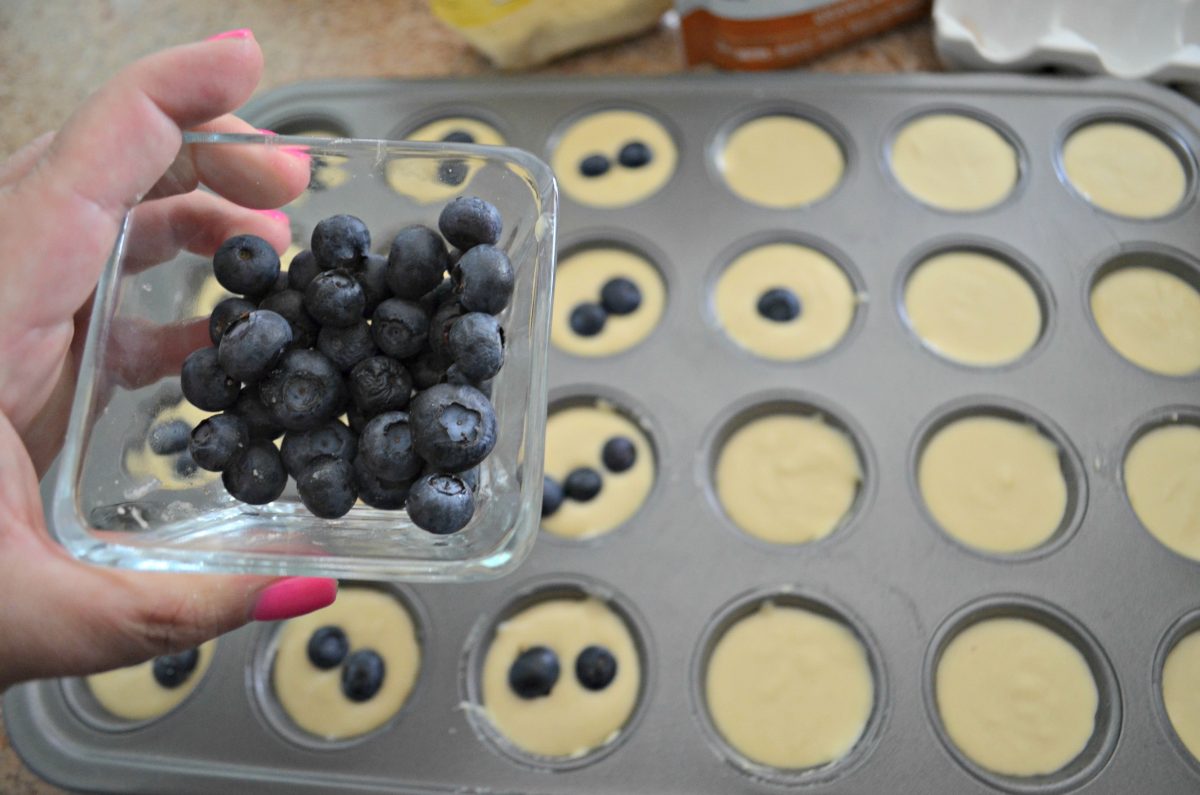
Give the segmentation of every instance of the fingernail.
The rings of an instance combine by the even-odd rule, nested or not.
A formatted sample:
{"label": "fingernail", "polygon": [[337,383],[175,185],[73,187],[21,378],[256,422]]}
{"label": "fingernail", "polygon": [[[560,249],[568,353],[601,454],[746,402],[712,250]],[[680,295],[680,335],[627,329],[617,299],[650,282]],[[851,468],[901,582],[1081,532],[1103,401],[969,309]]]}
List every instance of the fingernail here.
{"label": "fingernail", "polygon": [[278,134],[271,130],[263,128],[257,128],[257,132],[264,135],[271,136],[275,136]]}
{"label": "fingernail", "polygon": [[272,209],[262,209],[254,211],[274,221],[287,222],[289,221],[288,217],[283,211]]}
{"label": "fingernail", "polygon": [[252,610],[251,618],[256,621],[274,621],[292,618],[309,613],[332,604],[336,597],[337,583],[336,579],[305,577],[286,577],[268,586],[260,592]]}
{"label": "fingernail", "polygon": [[306,163],[311,161],[310,155],[300,147],[288,146],[283,147],[279,147],[279,151],[283,152],[291,156],[299,159]]}
{"label": "fingernail", "polygon": [[250,28],[243,28],[226,31],[209,37],[204,41],[208,42],[231,39],[238,39],[243,40],[252,38],[253,34]]}

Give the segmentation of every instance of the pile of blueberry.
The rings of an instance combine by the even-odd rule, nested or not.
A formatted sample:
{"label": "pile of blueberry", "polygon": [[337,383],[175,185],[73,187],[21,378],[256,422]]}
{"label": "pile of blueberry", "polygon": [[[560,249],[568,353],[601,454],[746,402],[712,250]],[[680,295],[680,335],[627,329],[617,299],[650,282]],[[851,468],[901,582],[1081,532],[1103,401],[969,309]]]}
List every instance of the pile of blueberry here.
{"label": "pile of blueberry", "polygon": [[[542,517],[549,517],[558,511],[565,499],[571,499],[581,502],[587,502],[596,497],[602,489],[603,481],[601,474],[591,467],[580,467],[571,471],[561,484],[555,479],[549,476],[544,476],[543,499],[541,513]],[[601,451],[601,460],[605,468],[615,474],[627,471],[636,463],[637,450],[632,440],[624,436],[614,436],[605,442]]]}
{"label": "pile of blueberry", "polygon": [[569,317],[569,325],[574,333],[583,337],[595,336],[603,330],[609,315],[622,316],[632,314],[640,307],[642,300],[641,292],[636,283],[625,277],[616,277],[609,280],[602,286],[598,302],[582,302],[573,308]]}
{"label": "pile of blueberry", "polygon": [[[523,651],[509,668],[508,681],[511,690],[519,697],[526,700],[549,696],[560,677],[560,664],[557,654],[545,646],[536,646]],[[617,671],[617,661],[610,651],[603,647],[593,645],[582,649],[575,661],[575,674],[580,685],[590,691],[604,690],[615,679]]]}
{"label": "pile of blueberry", "polygon": [[277,500],[292,475],[302,502],[316,517],[335,518],[345,515],[358,499],[377,509],[407,509],[412,523],[432,533],[450,534],[464,527],[473,515],[479,466],[495,446],[497,423],[489,392],[504,359],[504,331],[496,317],[510,302],[515,276],[506,254],[497,246],[503,223],[496,207],[476,197],[457,197],[441,211],[438,231],[416,224],[398,232],[386,257],[370,254],[371,237],[365,223],[351,215],[337,215],[319,222],[312,232],[311,250],[298,253],[285,273],[267,241],[249,234],[227,239],[213,258],[217,282],[236,295],[215,306],[208,325],[213,346],[193,352],[182,365],[181,386],[186,399],[201,410],[217,412],[191,430],[189,449],[196,466],[221,473],[225,489],[238,500],[255,505]]}
{"label": "pile of blueberry", "polygon": [[351,652],[348,638],[340,627],[329,625],[315,629],[306,647],[307,657],[312,665],[322,671],[341,666],[341,686],[343,694],[352,702],[364,702],[374,697],[382,687],[386,671],[386,666],[382,656],[372,649],[361,649]]}
{"label": "pile of blueberry", "polygon": [[[630,141],[622,146],[618,153],[617,162],[621,167],[635,169],[643,167],[650,163],[653,158],[652,149],[641,141]],[[579,164],[580,172],[584,177],[593,178],[606,174],[613,167],[609,157],[603,154],[597,153],[584,157]]]}

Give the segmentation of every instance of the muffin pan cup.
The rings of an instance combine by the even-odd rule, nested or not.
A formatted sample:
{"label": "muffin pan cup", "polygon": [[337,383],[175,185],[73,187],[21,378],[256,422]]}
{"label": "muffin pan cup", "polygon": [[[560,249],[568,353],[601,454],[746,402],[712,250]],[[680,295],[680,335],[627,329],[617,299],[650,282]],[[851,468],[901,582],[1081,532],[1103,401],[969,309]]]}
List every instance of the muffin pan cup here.
{"label": "muffin pan cup", "polygon": [[[141,730],[106,733],[77,719],[55,681],[13,688],[3,708],[14,745],[34,769],[65,786],[115,792],[221,792],[253,785],[255,792],[781,793],[934,793],[981,795],[998,791],[949,752],[927,710],[927,660],[936,655],[944,621],[982,600],[1029,600],[1084,627],[1112,670],[1121,708],[1111,753],[1084,786],[1089,794],[1200,791],[1200,766],[1185,759],[1161,717],[1157,654],[1172,623],[1200,607],[1200,564],[1171,553],[1141,528],[1124,494],[1120,472],[1132,433],[1168,407],[1194,410],[1200,402],[1200,376],[1168,379],[1133,367],[1107,346],[1090,322],[1087,287],[1114,249],[1200,251],[1193,187],[1179,212],[1155,221],[1120,220],[1081,201],[1056,173],[1057,148],[1081,118],[1145,116],[1178,137],[1189,176],[1200,144],[1200,110],[1170,92],[1137,83],[992,76],[843,77],[784,74],[643,79],[319,83],[299,85],[261,96],[244,113],[259,127],[310,117],[334,119],[352,136],[372,137],[412,128],[446,107],[493,121],[511,143],[545,157],[561,127],[585,108],[625,106],[648,110],[675,134],[681,160],[674,178],[648,201],[605,211],[562,199],[559,225],[565,240],[596,242],[614,228],[661,251],[669,301],[658,329],[639,346],[609,358],[581,359],[550,348],[550,395],[578,395],[596,387],[645,421],[659,456],[656,486],[628,528],[582,544],[541,537],[522,567],[502,581],[411,588],[429,623],[421,679],[402,720],[349,748],[317,752],[287,741],[260,719],[244,682],[258,636],[253,628],[223,638],[204,687],[183,708]],[[870,638],[887,676],[878,723],[858,757],[820,777],[766,780],[740,768],[714,746],[694,696],[698,654],[716,617],[740,595],[785,586],[843,610]],[[478,626],[547,579],[600,583],[635,609],[648,668],[636,719],[618,746],[584,764],[554,771],[494,751],[468,718],[461,667]],[[1027,405],[1061,432],[1086,472],[1086,500],[1077,529],[1044,553],[1010,560],[969,552],[932,527],[912,486],[913,452],[924,422],[977,399],[980,405]],[[850,423],[868,458],[863,499],[845,532],[786,550],[751,543],[729,528],[713,495],[710,468],[714,433],[761,398],[823,405]],[[862,281],[855,331],[830,353],[799,363],[765,362],[729,343],[704,318],[711,317],[711,279],[740,242],[780,232],[829,242]],[[943,240],[997,240],[1038,274],[1049,314],[1036,353],[1004,368],[964,368],[930,355],[905,325],[895,286],[902,268]],[[881,157],[902,119],[931,108],[971,109],[977,117],[1001,120],[1023,156],[1020,180],[1010,199],[987,211],[955,214],[932,210],[898,190]],[[713,172],[711,142],[729,123],[786,105],[813,108],[829,117],[849,159],[843,182],[824,200],[797,210],[764,210],[737,199]],[[1023,793],[1062,791],[1057,781],[1016,788]]]}

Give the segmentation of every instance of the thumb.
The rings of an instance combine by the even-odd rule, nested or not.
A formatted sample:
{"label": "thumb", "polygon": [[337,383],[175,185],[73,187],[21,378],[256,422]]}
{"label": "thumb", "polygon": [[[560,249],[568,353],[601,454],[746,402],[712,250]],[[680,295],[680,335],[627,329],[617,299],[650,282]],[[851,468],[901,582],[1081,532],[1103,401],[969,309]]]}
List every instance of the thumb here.
{"label": "thumb", "polygon": [[9,540],[0,567],[6,608],[0,612],[0,637],[21,640],[0,651],[0,689],[19,681],[42,677],[83,675],[143,661],[156,656],[185,650],[251,621],[271,621],[294,617],[330,605],[336,597],[337,580],[323,578],[133,572],[92,566],[77,562],[41,532]]}

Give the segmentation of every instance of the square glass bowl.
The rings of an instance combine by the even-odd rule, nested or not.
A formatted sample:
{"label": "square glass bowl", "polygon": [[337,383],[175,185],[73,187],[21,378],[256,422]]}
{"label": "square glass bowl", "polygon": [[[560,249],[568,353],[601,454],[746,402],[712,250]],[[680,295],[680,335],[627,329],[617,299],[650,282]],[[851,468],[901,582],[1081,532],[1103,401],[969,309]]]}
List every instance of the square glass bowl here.
{"label": "square glass bowl", "polygon": [[[499,432],[496,447],[482,467],[473,520],[455,535],[435,536],[413,526],[404,511],[375,510],[360,503],[342,519],[317,519],[301,505],[292,479],[280,500],[259,507],[240,503],[227,494],[217,473],[178,474],[173,456],[156,456],[148,447],[147,432],[156,423],[179,417],[193,425],[205,414],[180,401],[178,367],[186,351],[207,345],[207,313],[227,294],[213,279],[210,257],[161,251],[153,229],[135,211],[130,214],[98,286],[69,424],[48,513],[53,534],[76,558],[99,564],[144,570],[307,575],[383,580],[466,581],[500,576],[518,566],[535,540],[539,522],[546,398],[546,361],[555,251],[557,195],[551,169],[532,155],[513,149],[463,145],[245,135],[190,134],[184,139],[198,157],[233,155],[241,148],[299,147],[312,157],[312,175],[306,192],[284,209],[291,222],[293,246],[280,260],[286,269],[294,252],[306,248],[315,222],[345,212],[364,219],[372,233],[372,251],[385,254],[396,231],[418,222],[435,228],[443,205],[457,195],[479,195],[500,209],[504,226],[499,246],[508,253],[516,275],[512,304],[499,316],[506,333],[506,363],[492,385]],[[146,263],[167,254],[172,258],[151,267]]]}

